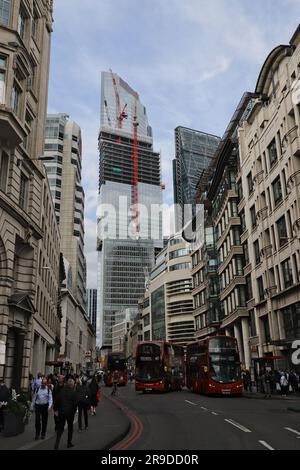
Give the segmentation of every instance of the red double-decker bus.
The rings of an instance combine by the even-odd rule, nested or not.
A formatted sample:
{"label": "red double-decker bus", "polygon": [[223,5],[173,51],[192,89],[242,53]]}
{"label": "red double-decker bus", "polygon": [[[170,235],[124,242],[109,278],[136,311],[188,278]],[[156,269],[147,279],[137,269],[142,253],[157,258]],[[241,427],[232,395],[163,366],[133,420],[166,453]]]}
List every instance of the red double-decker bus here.
{"label": "red double-decker bus", "polygon": [[186,381],[187,387],[196,393],[223,395],[241,395],[243,388],[238,348],[236,338],[226,336],[219,335],[212,336],[196,342],[187,346],[186,369]]}
{"label": "red double-decker bus", "polygon": [[160,391],[162,392],[180,390],[184,385],[184,351],[183,347],[164,341],[149,341],[139,343],[137,347],[136,357],[135,390],[144,392],[149,391]]}
{"label": "red double-decker bus", "polygon": [[127,364],[126,359],[124,353],[118,352],[109,352],[105,358],[104,371],[104,382],[106,386],[113,386],[113,375],[116,370],[118,373],[118,385],[127,385]]}

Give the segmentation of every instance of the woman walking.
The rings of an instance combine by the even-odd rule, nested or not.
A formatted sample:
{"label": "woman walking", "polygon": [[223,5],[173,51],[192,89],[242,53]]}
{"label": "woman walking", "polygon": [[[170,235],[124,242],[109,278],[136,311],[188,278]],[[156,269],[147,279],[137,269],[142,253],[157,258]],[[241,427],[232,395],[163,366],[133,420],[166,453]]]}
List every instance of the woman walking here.
{"label": "woman walking", "polygon": [[99,386],[97,382],[96,376],[94,375],[89,385],[90,394],[91,408],[91,413],[92,415],[96,415],[96,408],[98,404],[98,396]]}

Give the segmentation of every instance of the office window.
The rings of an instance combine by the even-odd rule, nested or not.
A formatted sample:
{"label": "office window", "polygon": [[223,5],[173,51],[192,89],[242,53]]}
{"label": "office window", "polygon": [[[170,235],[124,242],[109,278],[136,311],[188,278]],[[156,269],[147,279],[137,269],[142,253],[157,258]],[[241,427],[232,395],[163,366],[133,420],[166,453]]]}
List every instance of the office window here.
{"label": "office window", "polygon": [[268,315],[262,317],[262,321],[264,329],[265,337],[265,342],[268,343],[271,341],[270,328]]}
{"label": "office window", "polygon": [[251,275],[249,275],[245,277],[246,283],[246,300],[248,301],[252,299],[253,298],[252,283],[251,279]]}
{"label": "office window", "polygon": [[276,222],[278,234],[280,245],[280,247],[286,244],[288,240],[286,224],[285,216],[283,216]]}
{"label": "office window", "polygon": [[249,313],[249,329],[250,337],[253,337],[257,335],[257,332],[255,318],[255,314],[254,310],[250,310]]}
{"label": "office window", "polygon": [[5,104],[5,92],[6,74],[6,70],[7,66],[6,57],[0,55],[0,104]]}
{"label": "office window", "polygon": [[243,245],[244,257],[245,261],[245,265],[249,264],[249,254],[248,245],[248,241],[246,241]]}
{"label": "office window", "polygon": [[276,207],[282,200],[282,191],[280,177],[279,175],[274,181],[272,184],[273,190],[274,199],[275,205]]}
{"label": "office window", "polygon": [[282,271],[284,282],[284,287],[287,288],[291,287],[293,285],[293,281],[292,268],[290,258],[289,258],[282,263],[281,262]]}
{"label": "office window", "polygon": [[21,172],[20,183],[19,203],[19,204],[22,209],[25,210],[27,209],[28,196],[29,182],[28,178],[22,173]]}
{"label": "office window", "polygon": [[250,213],[252,228],[254,229],[256,227],[257,223],[256,216],[256,212],[255,205],[250,208]]}
{"label": "office window", "polygon": [[1,154],[0,152],[0,190],[4,192],[6,191],[7,182],[9,163],[9,157],[3,150]]}
{"label": "office window", "polygon": [[253,179],[252,176],[252,172],[250,172],[247,176],[248,192],[249,195],[251,195],[254,189]]}
{"label": "office window", "polygon": [[257,279],[257,283],[258,291],[259,301],[263,301],[264,299],[264,287],[263,278],[262,276]]}
{"label": "office window", "polygon": [[0,0],[0,25],[8,26],[9,25],[10,13],[11,4],[11,0]]}
{"label": "office window", "polygon": [[21,90],[17,84],[15,82],[12,89],[11,100],[11,107],[14,113],[17,114],[19,113],[20,101],[21,94]]}
{"label": "office window", "polygon": [[277,150],[276,146],[276,142],[275,137],[268,147],[268,151],[270,164],[271,169],[273,165],[277,162],[278,158]]}
{"label": "office window", "polygon": [[25,35],[26,25],[26,17],[22,9],[20,9],[18,19],[18,24],[17,29],[19,34],[22,39],[24,39]]}
{"label": "office window", "polygon": [[257,239],[253,244],[254,249],[254,253],[256,265],[260,263],[261,259],[260,258],[260,251],[259,242]]}

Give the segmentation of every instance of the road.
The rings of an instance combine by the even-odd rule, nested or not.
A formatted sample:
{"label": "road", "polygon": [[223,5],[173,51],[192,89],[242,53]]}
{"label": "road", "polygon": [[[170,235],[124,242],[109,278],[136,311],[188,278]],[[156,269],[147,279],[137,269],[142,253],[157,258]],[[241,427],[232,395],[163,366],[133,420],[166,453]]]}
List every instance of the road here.
{"label": "road", "polygon": [[143,394],[134,390],[134,384],[129,384],[125,387],[120,387],[116,397],[130,416],[132,421],[132,430],[130,435],[113,449],[124,450],[219,450],[225,449],[234,450],[300,450],[300,414],[287,410],[287,406],[300,405],[300,399],[251,399],[243,397],[210,397],[194,394],[187,390],[163,394]]}

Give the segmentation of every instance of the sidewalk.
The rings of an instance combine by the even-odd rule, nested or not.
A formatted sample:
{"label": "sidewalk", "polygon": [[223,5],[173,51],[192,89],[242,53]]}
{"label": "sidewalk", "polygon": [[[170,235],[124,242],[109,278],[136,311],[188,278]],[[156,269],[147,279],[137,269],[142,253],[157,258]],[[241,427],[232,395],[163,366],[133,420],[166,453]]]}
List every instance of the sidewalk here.
{"label": "sidewalk", "polygon": [[[276,393],[271,395],[271,398],[266,398],[266,399],[270,400],[293,401],[298,402],[300,407],[300,397],[299,393],[295,394],[291,393],[285,397],[281,397],[280,393]],[[266,394],[259,392],[254,391],[252,392],[248,392],[244,391],[242,395],[246,398],[259,399],[264,399]]]}
{"label": "sidewalk", "polygon": [[[97,408],[97,412],[96,416],[88,415],[89,423],[88,431],[78,432],[77,413],[75,417],[73,438],[74,450],[108,450],[115,444],[124,438],[129,431],[130,427],[130,422],[127,416],[114,404],[104,395],[102,387],[101,400]],[[0,432],[0,451],[5,450],[53,450],[55,441],[54,421],[53,414],[49,413],[47,432],[45,440],[34,441],[35,433],[35,428],[34,423],[35,417],[33,413],[29,423],[25,428],[25,433],[12,437],[4,437]],[[66,427],[60,443],[60,449],[67,450],[67,427]]]}

